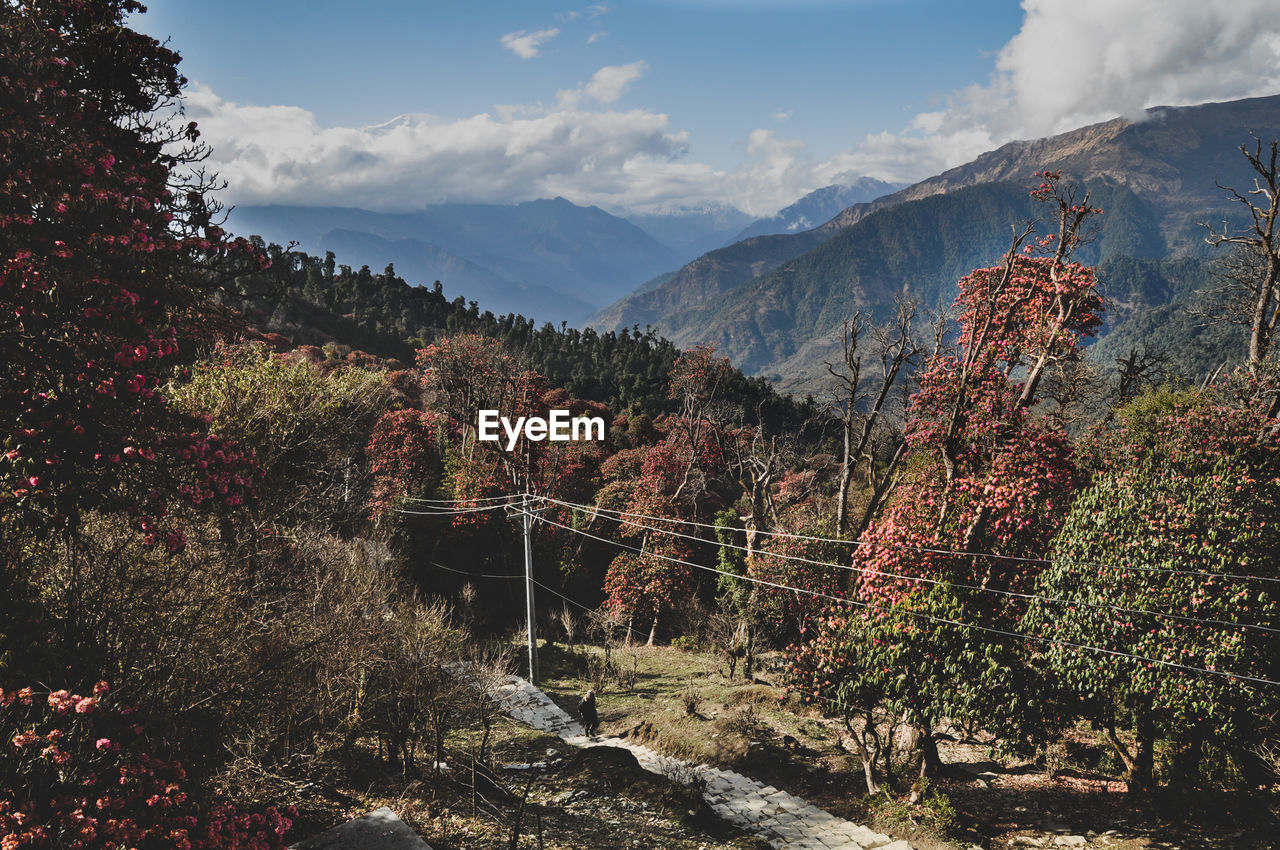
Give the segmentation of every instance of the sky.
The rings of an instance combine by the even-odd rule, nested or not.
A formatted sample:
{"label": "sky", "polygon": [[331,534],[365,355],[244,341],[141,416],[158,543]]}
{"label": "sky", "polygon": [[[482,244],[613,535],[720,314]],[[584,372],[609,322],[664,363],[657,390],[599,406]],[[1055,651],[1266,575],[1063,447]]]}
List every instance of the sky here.
{"label": "sky", "polygon": [[1042,137],[1118,116],[1139,119],[1147,106],[1190,104],[1280,93],[1280,0],[747,0],[624,0],[501,3],[488,0],[246,0],[153,0],[131,24],[168,43],[183,56],[187,110],[213,148],[212,166],[227,180],[226,202],[351,206],[401,212],[443,202],[508,203],[559,196],[614,212],[652,213],[731,207],[767,216],[813,189],[866,177],[905,182],[923,179],[1014,139]]}

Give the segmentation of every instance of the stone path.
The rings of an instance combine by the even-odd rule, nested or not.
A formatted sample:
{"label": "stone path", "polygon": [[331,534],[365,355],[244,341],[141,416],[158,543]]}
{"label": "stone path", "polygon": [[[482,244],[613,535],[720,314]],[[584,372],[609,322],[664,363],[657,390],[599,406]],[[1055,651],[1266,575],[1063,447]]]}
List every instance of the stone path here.
{"label": "stone path", "polygon": [[336,827],[312,838],[291,846],[290,850],[433,850],[389,808],[382,807],[354,820]]}
{"label": "stone path", "polygon": [[761,836],[775,847],[805,850],[912,850],[908,842],[891,838],[837,817],[790,794],[737,773],[700,764],[696,765],[662,755],[645,746],[616,738],[585,735],[581,725],[529,682],[511,675],[495,687],[491,695],[511,717],[536,728],[556,734],[568,743],[577,746],[610,746],[624,748],[633,752],[642,768],[687,783],[697,779],[705,782],[705,799],[716,813],[737,826]]}

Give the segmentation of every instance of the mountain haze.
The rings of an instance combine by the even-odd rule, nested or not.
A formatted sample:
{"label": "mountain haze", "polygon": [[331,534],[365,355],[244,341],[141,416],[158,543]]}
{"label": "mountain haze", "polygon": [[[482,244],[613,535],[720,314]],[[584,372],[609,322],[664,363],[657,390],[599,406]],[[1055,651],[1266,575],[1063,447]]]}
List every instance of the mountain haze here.
{"label": "mountain haze", "polygon": [[682,210],[658,214],[636,214],[624,215],[625,219],[651,235],[659,242],[671,248],[681,257],[680,262],[687,262],[709,251],[740,240],[739,231],[752,220],[750,215],[731,207],[720,207],[706,210]]}
{"label": "mountain haze", "polygon": [[593,207],[579,207],[562,198],[509,205],[446,204],[410,213],[381,213],[342,207],[242,206],[232,211],[231,226],[239,232],[255,233],[280,244],[296,241],[302,250],[319,254],[332,249],[339,263],[379,270],[392,262],[402,275],[423,285],[440,279],[448,296],[482,301],[482,308],[498,313],[516,312],[545,321],[575,321],[631,292],[641,282],[680,265],[681,256],[632,223]]}
{"label": "mountain haze", "polygon": [[773,216],[757,220],[737,234],[734,243],[755,236],[803,232],[825,223],[845,209],[855,204],[868,203],[903,188],[905,184],[884,182],[870,177],[862,177],[848,185],[833,185],[821,188],[809,193]]}

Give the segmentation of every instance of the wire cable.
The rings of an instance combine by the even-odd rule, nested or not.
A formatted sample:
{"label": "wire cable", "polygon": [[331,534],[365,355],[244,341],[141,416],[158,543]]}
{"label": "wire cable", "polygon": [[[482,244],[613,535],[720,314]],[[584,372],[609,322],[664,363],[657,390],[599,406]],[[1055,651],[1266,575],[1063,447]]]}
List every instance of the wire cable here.
{"label": "wire cable", "polygon": [[[591,608],[568,597],[535,579],[532,579],[533,583],[563,600],[580,608],[588,613],[594,613],[597,609]],[[631,635],[640,636],[644,636],[642,632],[637,631],[629,625],[624,625],[618,624]]]}
{"label": "wire cable", "polygon": [[[951,619],[907,609],[902,613],[936,623],[971,629],[1017,639],[1031,640],[1050,645],[1082,650],[1164,666],[1189,672],[1205,674],[1272,687],[1280,687],[1280,682],[1226,671],[1220,671],[1079,643],[1026,634]],[[883,611],[883,606],[861,600],[856,600],[789,586],[749,576],[740,575],[716,568],[650,552],[650,556],[685,566],[719,574],[765,586],[826,599],[834,602]],[[592,539],[637,553],[637,549],[633,546],[604,538],[571,527],[542,516],[535,518],[540,521]]]}
{"label": "wire cable", "polygon": [[519,574],[477,574],[471,573],[445,566],[436,562],[430,561],[429,565],[445,571],[472,578],[503,579],[511,580],[514,579],[523,579],[525,575]]}
{"label": "wire cable", "polygon": [[[903,580],[933,585],[946,585],[956,588],[1031,601],[1041,601],[1134,615],[1161,617],[1182,622],[1239,629],[1251,629],[1271,633],[1280,633],[1280,628],[1256,624],[1197,617],[1162,611],[1128,607],[1048,596],[891,572],[883,569],[863,569],[849,565],[815,560],[798,555],[758,550],[757,554],[813,566],[830,568],[862,574],[880,575]],[[626,519],[626,525],[656,533],[750,553],[754,551],[742,545],[712,540],[667,529],[657,528]],[[822,538],[807,538],[815,541]],[[874,547],[881,544],[866,544]],[[716,528],[730,530],[722,526]]]}
{"label": "wire cable", "polygon": [[483,506],[476,506],[472,507],[434,510],[411,510],[399,508],[395,509],[395,513],[418,516],[454,516],[472,513],[480,513],[520,506],[522,502],[516,501]]}
{"label": "wire cable", "polygon": [[[838,538],[826,538],[760,529],[756,533],[776,537],[857,546],[873,546],[932,554],[1004,560],[1013,562],[1052,565],[1059,562],[1050,559],[1015,556],[903,544],[876,543]],[[1218,579],[1246,580],[1273,583],[1280,583],[1280,577],[1276,577],[1171,569],[1155,567],[1126,566],[1088,562],[1074,562],[1077,566],[1124,571],[1153,572],[1162,574],[1195,576]],[[743,531],[734,527],[652,516],[574,503],[543,496],[535,496],[534,498],[598,514],[614,515],[620,517],[634,517],[645,520],[719,530]]]}
{"label": "wire cable", "polygon": [[405,501],[436,504],[462,504],[466,505],[484,502],[511,500],[521,500],[527,498],[538,498],[528,494],[503,494],[491,496],[445,499],[430,499],[415,497],[404,497]]}

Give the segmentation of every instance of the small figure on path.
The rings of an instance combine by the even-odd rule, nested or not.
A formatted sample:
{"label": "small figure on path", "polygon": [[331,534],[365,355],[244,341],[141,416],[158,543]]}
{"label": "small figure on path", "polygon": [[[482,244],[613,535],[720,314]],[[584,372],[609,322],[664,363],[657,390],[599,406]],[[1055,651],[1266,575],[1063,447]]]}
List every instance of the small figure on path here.
{"label": "small figure on path", "polygon": [[598,717],[594,690],[588,690],[578,705],[578,711],[583,723],[585,733],[589,736],[595,735],[598,725]]}

